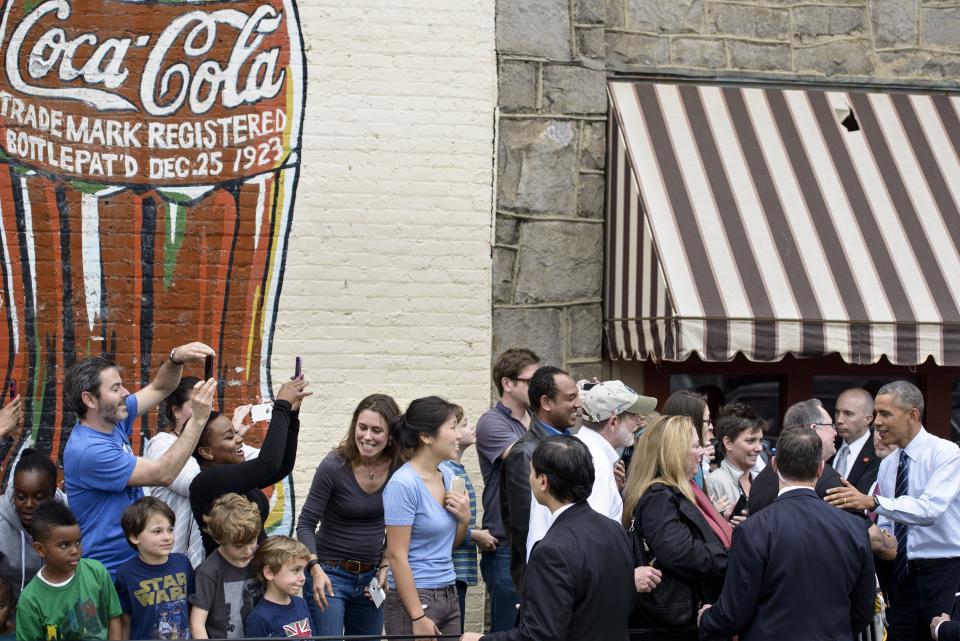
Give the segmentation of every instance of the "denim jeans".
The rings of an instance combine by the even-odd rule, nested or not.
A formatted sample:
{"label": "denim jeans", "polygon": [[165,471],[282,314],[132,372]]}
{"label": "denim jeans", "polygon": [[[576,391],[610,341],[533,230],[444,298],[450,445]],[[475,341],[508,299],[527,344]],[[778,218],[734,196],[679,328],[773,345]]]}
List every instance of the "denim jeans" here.
{"label": "denim jeans", "polygon": [[370,599],[365,595],[364,590],[376,574],[376,570],[355,574],[334,566],[322,564],[320,566],[330,579],[334,593],[332,597],[327,593],[328,607],[322,612],[312,597],[313,581],[311,574],[307,572],[304,594],[310,610],[314,636],[359,635],[381,635],[383,630],[383,610],[376,607]]}
{"label": "denim jeans", "polygon": [[500,542],[495,552],[482,552],[480,567],[482,576],[490,595],[491,627],[490,632],[497,632],[509,630],[515,627],[518,615],[517,606],[519,598],[510,574],[510,563],[511,553],[510,546],[505,542]]}

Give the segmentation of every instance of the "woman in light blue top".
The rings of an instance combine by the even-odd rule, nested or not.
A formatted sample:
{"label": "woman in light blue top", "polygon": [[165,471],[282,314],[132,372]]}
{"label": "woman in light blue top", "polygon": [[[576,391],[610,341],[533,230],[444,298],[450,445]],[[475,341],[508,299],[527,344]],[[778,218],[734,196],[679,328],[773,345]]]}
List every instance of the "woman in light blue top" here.
{"label": "woman in light blue top", "polygon": [[408,635],[423,636],[460,634],[460,614],[452,552],[465,536],[470,517],[469,501],[465,490],[452,491],[453,473],[440,468],[441,462],[457,458],[459,442],[453,405],[437,396],[413,400],[405,413],[392,420],[391,435],[411,456],[394,474],[383,491],[384,515],[390,569],[388,594],[385,609],[385,626],[387,635]]}

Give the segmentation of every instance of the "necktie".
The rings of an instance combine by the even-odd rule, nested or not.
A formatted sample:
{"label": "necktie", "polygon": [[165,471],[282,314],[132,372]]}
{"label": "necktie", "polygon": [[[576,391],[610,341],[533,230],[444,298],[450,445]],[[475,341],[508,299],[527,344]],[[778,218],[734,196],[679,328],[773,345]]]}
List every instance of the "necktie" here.
{"label": "necktie", "polygon": [[840,475],[843,479],[847,477],[846,468],[847,461],[850,451],[848,445],[844,443],[835,458],[833,467]]}
{"label": "necktie", "polygon": [[[894,561],[894,577],[898,582],[905,580],[909,572],[907,553],[907,542],[908,534],[907,525],[900,522],[894,522],[894,531],[898,547],[897,555]],[[899,460],[896,477],[895,493],[894,497],[907,496],[909,472],[909,459],[905,451],[901,450],[899,454]]]}

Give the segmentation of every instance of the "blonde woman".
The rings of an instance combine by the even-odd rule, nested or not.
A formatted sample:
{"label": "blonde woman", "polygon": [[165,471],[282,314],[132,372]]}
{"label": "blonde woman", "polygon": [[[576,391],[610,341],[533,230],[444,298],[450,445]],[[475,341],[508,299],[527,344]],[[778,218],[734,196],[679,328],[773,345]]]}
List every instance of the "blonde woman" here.
{"label": "blonde woman", "polygon": [[631,621],[631,629],[650,630],[649,637],[642,633],[633,635],[632,639],[664,639],[693,640],[697,638],[696,612],[699,602],[712,602],[719,593],[725,572],[732,531],[730,524],[717,512],[706,495],[693,481],[703,453],[699,436],[690,417],[662,416],[646,429],[637,444],[624,494],[624,526],[632,527],[633,535],[648,546],[646,562],[662,571],[662,582],[650,594],[639,594],[637,608]]}

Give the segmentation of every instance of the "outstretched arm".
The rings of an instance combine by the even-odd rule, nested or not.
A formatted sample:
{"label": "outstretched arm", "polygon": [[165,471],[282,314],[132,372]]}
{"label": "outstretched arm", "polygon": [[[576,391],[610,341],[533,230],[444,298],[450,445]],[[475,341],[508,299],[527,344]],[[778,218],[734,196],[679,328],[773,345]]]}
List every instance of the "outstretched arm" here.
{"label": "outstretched arm", "polygon": [[177,363],[168,360],[163,363],[154,378],[147,386],[135,393],[138,405],[138,416],[146,413],[154,408],[176,388],[180,381],[182,373],[183,365],[190,362],[203,361],[206,357],[215,355],[214,350],[205,344],[198,342],[194,342],[173,349],[172,355]]}
{"label": "outstretched arm", "polygon": [[159,459],[155,460],[138,457],[135,466],[128,482],[128,486],[167,486],[175,480],[193,451],[211,411],[214,396],[218,382],[212,378],[205,382],[198,382],[191,398],[192,416],[187,423],[182,434]]}

